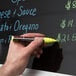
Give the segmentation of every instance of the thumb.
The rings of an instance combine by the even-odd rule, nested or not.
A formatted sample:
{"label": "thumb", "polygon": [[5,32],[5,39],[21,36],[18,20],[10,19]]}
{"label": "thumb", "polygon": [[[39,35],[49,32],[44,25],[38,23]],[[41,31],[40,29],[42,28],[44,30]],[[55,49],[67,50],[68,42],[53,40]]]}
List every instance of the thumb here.
{"label": "thumb", "polygon": [[43,44],[43,39],[39,37],[36,37],[35,40],[30,43],[26,48],[29,53],[31,53],[38,48]]}

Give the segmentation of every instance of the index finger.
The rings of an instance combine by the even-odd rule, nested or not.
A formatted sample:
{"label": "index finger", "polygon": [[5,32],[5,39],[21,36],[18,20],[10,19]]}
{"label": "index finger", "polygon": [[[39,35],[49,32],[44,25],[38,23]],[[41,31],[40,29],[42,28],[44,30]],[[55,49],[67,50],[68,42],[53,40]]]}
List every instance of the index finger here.
{"label": "index finger", "polygon": [[29,38],[28,37],[32,38],[35,37],[44,37],[46,35],[39,33],[28,33],[26,34],[21,35],[21,36]]}

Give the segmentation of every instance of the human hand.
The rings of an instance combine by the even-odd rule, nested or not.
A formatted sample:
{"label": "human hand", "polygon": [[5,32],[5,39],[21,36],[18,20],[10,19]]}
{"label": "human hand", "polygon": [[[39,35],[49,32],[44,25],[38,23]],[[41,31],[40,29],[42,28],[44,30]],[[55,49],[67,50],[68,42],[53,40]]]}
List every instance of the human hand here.
{"label": "human hand", "polygon": [[[21,74],[25,69],[30,57],[32,54],[39,58],[40,56],[41,53],[42,55],[42,48],[39,46],[41,46],[43,42],[42,38],[37,38],[33,41],[27,46],[26,47],[19,43],[15,42],[14,42],[11,40],[9,47],[9,49],[6,61],[4,65],[4,66],[7,71],[5,72],[7,72],[6,75],[7,76],[16,76]],[[44,37],[44,35],[39,33],[29,33],[27,34],[22,35],[20,36],[27,37]],[[9,75],[7,73],[10,72]]]}

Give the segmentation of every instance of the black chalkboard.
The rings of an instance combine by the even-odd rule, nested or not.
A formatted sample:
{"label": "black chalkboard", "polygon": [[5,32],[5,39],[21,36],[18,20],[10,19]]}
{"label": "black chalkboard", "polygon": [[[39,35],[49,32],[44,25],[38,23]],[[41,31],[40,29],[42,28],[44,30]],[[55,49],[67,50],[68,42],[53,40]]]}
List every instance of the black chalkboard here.
{"label": "black chalkboard", "polygon": [[[31,32],[36,32],[45,34],[47,36],[60,40],[60,48],[62,48],[61,52],[63,56],[63,59],[61,63],[60,68],[58,68],[57,72],[68,74],[71,74],[76,75],[76,66],[75,68],[76,62],[76,31],[76,17],[75,12],[76,14],[76,0],[57,0],[59,1],[53,0],[0,0],[0,41],[2,49],[4,46],[7,50],[10,41],[11,35],[18,35]],[[5,59],[6,55],[3,53],[8,53],[2,50],[1,49],[0,58],[0,62],[3,63]],[[47,51],[47,48],[43,48],[44,50],[46,49]],[[7,46],[5,45],[8,44]],[[53,53],[52,51],[51,53]],[[53,59],[52,57],[51,59]],[[34,69],[34,66],[33,67]]]}

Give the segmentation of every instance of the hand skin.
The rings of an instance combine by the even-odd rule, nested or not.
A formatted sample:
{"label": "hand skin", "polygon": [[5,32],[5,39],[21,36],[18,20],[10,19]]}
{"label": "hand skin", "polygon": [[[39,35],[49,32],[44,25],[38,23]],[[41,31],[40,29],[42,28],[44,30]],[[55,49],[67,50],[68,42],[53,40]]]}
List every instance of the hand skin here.
{"label": "hand skin", "polygon": [[[8,53],[5,64],[0,68],[0,75],[3,76],[17,76],[23,73],[26,67],[31,55],[33,55],[39,58],[42,53],[42,50],[40,46],[41,46],[43,42],[42,38],[36,38],[35,40],[31,42],[28,46],[23,46],[22,44],[15,42],[14,43],[11,39],[10,43]],[[22,35],[20,36],[27,37],[44,37],[44,35],[39,33],[29,33],[27,34]]]}

